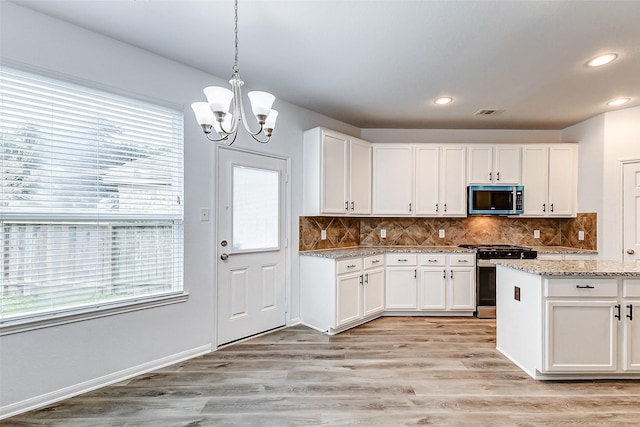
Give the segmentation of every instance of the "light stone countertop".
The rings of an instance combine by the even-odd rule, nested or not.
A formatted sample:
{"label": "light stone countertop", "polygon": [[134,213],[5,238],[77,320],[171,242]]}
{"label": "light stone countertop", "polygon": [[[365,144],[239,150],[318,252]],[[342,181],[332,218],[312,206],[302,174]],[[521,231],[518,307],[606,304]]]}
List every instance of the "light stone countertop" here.
{"label": "light stone countertop", "polygon": [[541,254],[592,254],[597,255],[598,252],[595,250],[581,249],[562,246],[536,246],[522,245],[522,246],[530,248],[536,251]]}
{"label": "light stone countertop", "polygon": [[456,246],[379,246],[375,247],[357,246],[357,247],[303,251],[298,252],[301,255],[337,259],[364,256],[376,255],[390,253],[464,253],[475,254],[474,250],[463,248]]}
{"label": "light stone countertop", "polygon": [[558,277],[640,277],[640,264],[606,260],[550,260],[546,261],[542,260],[493,260],[497,265],[504,266],[529,273],[543,276]]}

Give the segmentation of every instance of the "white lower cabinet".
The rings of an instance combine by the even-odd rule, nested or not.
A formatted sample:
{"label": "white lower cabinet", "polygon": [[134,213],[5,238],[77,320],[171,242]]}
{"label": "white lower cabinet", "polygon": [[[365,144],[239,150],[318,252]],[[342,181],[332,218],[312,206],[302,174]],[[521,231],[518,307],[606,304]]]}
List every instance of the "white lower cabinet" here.
{"label": "white lower cabinet", "polygon": [[633,306],[640,306],[640,280],[636,279],[621,280],[612,278],[548,279],[544,283],[545,288],[544,303],[543,372],[552,374],[561,373],[611,373],[633,371],[640,371],[640,320],[634,317]]}
{"label": "white lower cabinet", "polygon": [[388,254],[386,260],[387,267],[386,280],[386,311],[413,311],[464,312],[469,315],[476,309],[475,292],[475,254],[456,254],[434,253],[417,255],[397,254]]}
{"label": "white lower cabinet", "polygon": [[301,280],[301,322],[309,326],[332,334],[372,319],[381,314],[384,309],[384,255],[374,255],[372,256],[337,260],[328,258],[304,256],[300,258]]}
{"label": "white lower cabinet", "polygon": [[417,275],[417,254],[387,254],[385,259],[386,269],[386,310],[412,311],[417,309],[417,289],[418,284]]}

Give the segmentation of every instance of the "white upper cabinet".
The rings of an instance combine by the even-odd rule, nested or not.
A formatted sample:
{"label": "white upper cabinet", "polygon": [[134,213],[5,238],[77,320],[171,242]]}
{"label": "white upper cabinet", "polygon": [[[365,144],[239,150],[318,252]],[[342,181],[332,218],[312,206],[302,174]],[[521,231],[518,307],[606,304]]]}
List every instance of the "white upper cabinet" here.
{"label": "white upper cabinet", "polygon": [[398,216],[411,216],[414,210],[413,199],[413,149],[411,145],[395,144],[374,144],[373,149],[373,214],[387,216],[391,215]]}
{"label": "white upper cabinet", "polygon": [[374,154],[373,215],[413,216],[466,216],[466,148],[462,146],[444,146],[428,144],[411,146],[398,144],[374,144],[373,148]]}
{"label": "white upper cabinet", "polygon": [[435,216],[439,215],[440,193],[440,147],[436,145],[426,145],[416,147],[415,152],[415,181],[416,185],[415,200],[415,215],[421,215]]}
{"label": "white upper cabinet", "polygon": [[468,184],[475,184],[499,185],[518,184],[521,182],[521,150],[520,146],[514,145],[498,145],[494,146],[482,145],[470,145],[468,148]]}
{"label": "white upper cabinet", "polygon": [[575,217],[577,206],[577,144],[554,144],[552,145],[536,145],[524,146],[522,150],[522,183],[524,187],[524,216],[557,217]]}
{"label": "white upper cabinet", "polygon": [[323,215],[367,215],[371,213],[371,144],[359,139],[323,128],[314,128],[304,133],[303,158],[304,170],[303,214],[308,216]]}
{"label": "white upper cabinet", "polygon": [[466,181],[465,177],[466,157],[466,148],[462,146],[443,146],[441,150],[442,155],[440,181],[440,203],[438,207],[438,214],[442,216],[466,216],[467,212],[466,205]]}

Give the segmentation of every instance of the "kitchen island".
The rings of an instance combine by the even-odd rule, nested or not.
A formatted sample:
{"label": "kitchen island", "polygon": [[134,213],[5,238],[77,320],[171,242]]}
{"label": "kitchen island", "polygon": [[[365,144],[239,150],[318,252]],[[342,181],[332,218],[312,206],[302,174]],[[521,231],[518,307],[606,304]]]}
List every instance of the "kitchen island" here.
{"label": "kitchen island", "polygon": [[640,264],[609,261],[583,260],[578,261],[502,260],[496,262],[497,322],[496,346],[499,351],[535,379],[579,379],[640,378]]}

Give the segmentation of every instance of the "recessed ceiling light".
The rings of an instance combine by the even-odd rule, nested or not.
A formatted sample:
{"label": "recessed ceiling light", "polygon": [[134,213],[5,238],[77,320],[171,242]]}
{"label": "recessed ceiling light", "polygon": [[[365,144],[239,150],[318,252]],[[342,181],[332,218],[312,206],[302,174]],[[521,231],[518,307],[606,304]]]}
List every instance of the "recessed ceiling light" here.
{"label": "recessed ceiling light", "polygon": [[594,58],[587,62],[587,65],[591,67],[596,67],[608,64],[612,62],[616,59],[618,55],[614,53],[609,53],[601,55],[600,55]]}
{"label": "recessed ceiling light", "polygon": [[453,99],[454,98],[445,96],[446,97],[439,97],[434,100],[434,103],[438,105],[445,105],[450,103],[453,102]]}
{"label": "recessed ceiling light", "polygon": [[622,105],[630,101],[630,98],[620,98],[607,102],[608,107],[609,106],[617,106]]}

